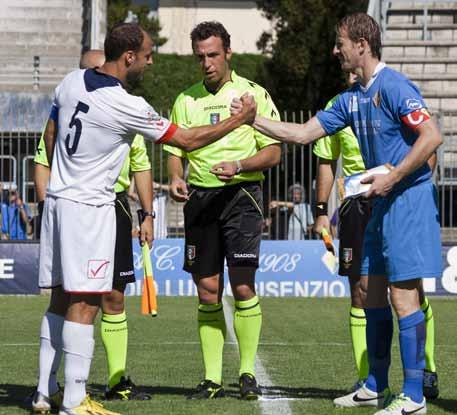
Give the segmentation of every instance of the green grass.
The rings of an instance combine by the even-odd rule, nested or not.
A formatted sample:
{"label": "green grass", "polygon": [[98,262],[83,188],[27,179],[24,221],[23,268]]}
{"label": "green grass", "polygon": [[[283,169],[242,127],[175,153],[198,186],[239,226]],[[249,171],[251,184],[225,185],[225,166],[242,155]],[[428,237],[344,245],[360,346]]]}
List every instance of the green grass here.
{"label": "green grass", "polygon": [[[171,298],[159,297],[160,316],[155,319],[139,315],[139,298],[127,298],[127,308],[129,323],[129,347],[128,372],[136,383],[154,396],[149,402],[109,402],[106,407],[124,414],[238,414],[255,415],[265,413],[276,414],[281,412],[281,405],[288,404],[293,414],[373,414],[373,409],[335,410],[331,400],[345,391],[355,380],[347,323],[348,317],[348,299],[263,298],[262,303],[264,322],[259,357],[274,386],[266,389],[266,395],[273,399],[261,403],[240,401],[236,398],[238,369],[237,345],[229,342],[225,349],[224,381],[230,396],[224,399],[202,402],[188,401],[184,398],[202,378],[202,366],[196,327],[196,298]],[[48,301],[48,297],[12,297],[2,296],[0,302],[0,414],[24,414],[28,412],[22,400],[33,391],[37,376],[38,344],[40,321]],[[451,299],[432,299],[436,329],[436,357],[440,379],[441,398],[428,405],[428,414],[442,414],[457,413],[456,375],[457,371],[457,346],[455,342],[457,331],[456,315],[457,303]],[[96,347],[88,388],[97,395],[102,392],[106,379],[106,366],[103,348],[97,332]],[[396,393],[402,384],[398,345],[395,334],[391,375],[391,386]],[[278,396],[295,400],[274,400]]]}

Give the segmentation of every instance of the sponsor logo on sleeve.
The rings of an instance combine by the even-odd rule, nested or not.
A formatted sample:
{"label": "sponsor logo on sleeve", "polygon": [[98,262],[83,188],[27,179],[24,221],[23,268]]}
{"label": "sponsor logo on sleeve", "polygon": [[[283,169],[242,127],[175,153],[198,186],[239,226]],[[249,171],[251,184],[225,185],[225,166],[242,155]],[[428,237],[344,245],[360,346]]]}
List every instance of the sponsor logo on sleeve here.
{"label": "sponsor logo on sleeve", "polygon": [[422,102],[416,99],[408,99],[407,98],[406,103],[407,108],[412,109],[420,109],[422,106],[423,108]]}
{"label": "sponsor logo on sleeve", "polygon": [[167,127],[168,123],[164,122],[167,121],[159,115],[152,107],[148,107],[145,112],[146,119],[148,124],[154,129],[161,130],[165,129]]}

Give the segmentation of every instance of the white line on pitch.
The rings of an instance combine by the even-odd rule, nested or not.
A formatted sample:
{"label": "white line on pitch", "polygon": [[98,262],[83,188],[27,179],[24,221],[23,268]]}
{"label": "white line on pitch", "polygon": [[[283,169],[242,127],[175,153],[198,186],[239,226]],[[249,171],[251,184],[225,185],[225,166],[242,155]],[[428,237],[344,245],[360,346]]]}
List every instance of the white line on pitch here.
{"label": "white line on pitch", "polygon": [[[291,415],[292,411],[288,401],[283,399],[260,399],[259,401],[262,414],[269,415]],[[224,312],[226,321],[227,331],[232,342],[236,342],[236,336],[233,327],[233,308],[224,296],[223,300]],[[258,355],[256,356],[256,376],[258,381],[261,386],[271,387],[274,386]]]}

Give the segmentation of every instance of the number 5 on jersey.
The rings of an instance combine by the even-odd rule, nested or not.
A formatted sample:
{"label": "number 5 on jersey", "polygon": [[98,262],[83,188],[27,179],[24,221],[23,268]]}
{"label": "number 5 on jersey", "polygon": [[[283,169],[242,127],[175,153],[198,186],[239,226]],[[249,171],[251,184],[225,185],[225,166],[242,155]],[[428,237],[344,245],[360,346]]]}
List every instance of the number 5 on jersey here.
{"label": "number 5 on jersey", "polygon": [[79,101],[77,105],[74,113],[69,124],[70,129],[74,127],[76,128],[74,137],[72,145],[70,147],[70,133],[66,135],[65,143],[66,149],[69,156],[72,156],[76,152],[81,134],[82,130],[82,125],[81,121],[77,116],[78,112],[88,113],[89,109],[88,105],[80,101]]}

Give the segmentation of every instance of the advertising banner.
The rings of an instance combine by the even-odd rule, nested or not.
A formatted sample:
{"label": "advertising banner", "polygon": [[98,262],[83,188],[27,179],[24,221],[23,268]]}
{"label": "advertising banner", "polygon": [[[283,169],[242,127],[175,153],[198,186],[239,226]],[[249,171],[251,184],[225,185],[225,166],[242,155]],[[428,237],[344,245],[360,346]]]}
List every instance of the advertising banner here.
{"label": "advertising banner", "polygon": [[38,281],[38,265],[39,245],[36,243],[2,242],[0,245],[0,294],[39,294]]}
{"label": "advertising banner", "polygon": [[[256,275],[257,293],[262,296],[282,297],[286,296],[307,297],[349,297],[349,289],[347,278],[338,276],[336,266],[329,261],[322,241],[261,241],[260,266]],[[0,294],[37,294],[39,244],[35,243],[19,242],[1,242],[0,247]],[[196,296],[196,289],[190,275],[182,270],[184,242],[182,239],[163,239],[155,241],[150,253],[158,295],[173,296]],[[427,295],[457,295],[457,246],[443,246],[443,277],[424,279],[424,287]],[[136,282],[128,285],[126,295],[141,295],[143,274],[141,248],[135,238],[133,241]],[[226,268],[223,276],[227,294],[231,295]]]}
{"label": "advertising banner", "polygon": [[[309,240],[305,241],[262,241],[260,256],[260,266],[256,275],[257,295],[264,296],[281,297],[285,296],[308,297],[346,297],[350,295],[348,282],[346,277],[342,277],[337,274],[337,268],[328,263],[325,246],[322,241]],[[190,275],[182,270],[184,242],[182,239],[155,240],[151,254],[158,294],[169,296],[177,295],[182,296],[196,295],[196,289]],[[143,275],[141,252],[138,242],[134,241],[134,252],[135,270],[137,281],[128,287],[128,295],[140,295]],[[454,276],[455,291],[453,292],[449,282],[442,282],[432,278],[424,280],[424,289],[429,294],[444,295],[457,294],[457,283]],[[224,281],[226,293],[231,294],[226,267]],[[455,255],[455,274],[457,277],[457,247],[454,248],[452,259]],[[443,247],[445,264],[449,247]],[[334,245],[338,250],[338,240]],[[453,277],[447,277],[446,281],[450,281]]]}

